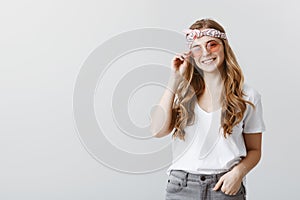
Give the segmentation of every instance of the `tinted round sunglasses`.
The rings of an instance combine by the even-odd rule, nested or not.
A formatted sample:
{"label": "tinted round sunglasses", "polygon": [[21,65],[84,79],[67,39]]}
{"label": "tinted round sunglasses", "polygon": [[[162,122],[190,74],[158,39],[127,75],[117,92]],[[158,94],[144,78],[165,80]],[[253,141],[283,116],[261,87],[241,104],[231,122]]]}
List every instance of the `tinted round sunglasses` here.
{"label": "tinted round sunglasses", "polygon": [[[214,40],[209,40],[211,41],[206,42],[205,47],[207,52],[214,53],[212,52],[217,52],[220,48],[221,47],[221,43]],[[200,46],[202,45],[197,45],[199,44],[192,46],[191,49],[190,48],[193,57],[200,57],[203,53],[203,47]]]}

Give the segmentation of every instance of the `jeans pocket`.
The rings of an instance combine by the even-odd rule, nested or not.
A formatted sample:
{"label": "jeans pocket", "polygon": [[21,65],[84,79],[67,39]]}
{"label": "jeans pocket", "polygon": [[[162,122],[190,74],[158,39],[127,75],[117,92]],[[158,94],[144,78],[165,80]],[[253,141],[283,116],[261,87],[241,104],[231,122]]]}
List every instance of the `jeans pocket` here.
{"label": "jeans pocket", "polygon": [[184,186],[183,187],[184,180],[171,174],[168,178],[167,186],[166,187],[166,191],[170,193],[176,193],[182,190]]}

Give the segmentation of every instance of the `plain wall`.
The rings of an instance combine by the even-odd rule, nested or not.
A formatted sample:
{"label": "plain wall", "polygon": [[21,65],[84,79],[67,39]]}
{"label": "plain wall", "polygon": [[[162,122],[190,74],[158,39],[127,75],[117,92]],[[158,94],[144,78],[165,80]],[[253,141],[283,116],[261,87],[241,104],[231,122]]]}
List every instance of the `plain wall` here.
{"label": "plain wall", "polygon": [[[245,75],[245,81],[258,90],[262,96],[264,115],[267,130],[263,137],[263,156],[259,164],[247,176],[249,199],[261,200],[268,199],[276,200],[297,198],[300,163],[298,153],[300,134],[298,126],[299,98],[299,29],[299,6],[297,1],[240,1],[236,0],[218,1],[147,1],[143,0],[125,1],[117,0],[105,1],[17,1],[1,1],[0,8],[1,35],[0,40],[1,59],[0,88],[1,93],[0,130],[0,199],[13,200],[41,200],[122,199],[142,200],[164,199],[166,180],[165,168],[155,172],[137,175],[122,173],[105,166],[92,157],[86,150],[79,139],[74,121],[72,102],[74,86],[82,65],[92,51],[111,37],[125,31],[147,27],[154,27],[178,31],[186,28],[198,19],[208,17],[215,19],[224,26],[228,34],[230,42]],[[171,63],[168,57],[163,63]],[[153,96],[157,97],[154,89]]]}

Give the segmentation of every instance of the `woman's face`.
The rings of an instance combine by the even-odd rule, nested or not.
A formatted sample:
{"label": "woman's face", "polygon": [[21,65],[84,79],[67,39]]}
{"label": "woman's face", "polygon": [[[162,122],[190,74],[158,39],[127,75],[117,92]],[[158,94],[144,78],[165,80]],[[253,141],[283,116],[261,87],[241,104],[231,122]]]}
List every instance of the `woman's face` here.
{"label": "woman's face", "polygon": [[208,36],[203,36],[203,37],[195,39],[192,44],[191,48],[192,56],[195,62],[199,68],[205,72],[213,72],[217,70],[222,66],[223,66],[224,60],[224,47],[222,42],[221,39],[216,38]]}

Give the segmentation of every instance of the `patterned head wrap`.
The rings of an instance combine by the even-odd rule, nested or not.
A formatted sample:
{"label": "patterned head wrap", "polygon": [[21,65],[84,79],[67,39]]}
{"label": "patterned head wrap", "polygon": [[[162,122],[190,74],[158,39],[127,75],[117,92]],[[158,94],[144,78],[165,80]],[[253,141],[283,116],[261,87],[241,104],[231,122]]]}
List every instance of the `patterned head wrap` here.
{"label": "patterned head wrap", "polygon": [[218,31],[220,30],[213,29],[209,28],[211,29],[205,29],[201,31],[202,30],[194,29],[184,29],[183,31],[186,35],[186,39],[189,47],[191,47],[192,42],[197,38],[199,38],[203,36],[209,36],[223,39],[227,39],[226,34],[222,32]]}

